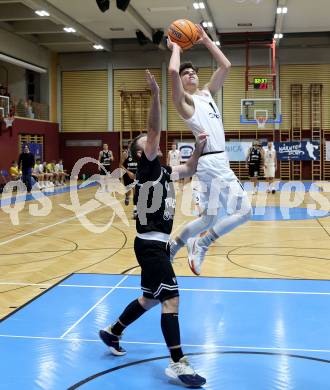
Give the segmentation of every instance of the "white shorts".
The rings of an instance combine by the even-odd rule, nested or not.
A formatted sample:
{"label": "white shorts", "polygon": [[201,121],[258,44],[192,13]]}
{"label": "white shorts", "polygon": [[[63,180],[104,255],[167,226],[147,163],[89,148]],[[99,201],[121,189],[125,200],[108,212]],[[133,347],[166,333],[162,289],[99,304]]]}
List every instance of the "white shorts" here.
{"label": "white shorts", "polygon": [[200,207],[210,215],[216,214],[219,208],[223,207],[227,214],[232,214],[238,211],[245,213],[250,211],[251,205],[247,194],[240,182],[230,167],[226,154],[222,153],[214,154],[202,156],[199,158],[197,170],[196,174],[200,182],[199,201]]}
{"label": "white shorts", "polygon": [[264,176],[267,178],[274,178],[275,176],[275,165],[267,165],[267,168],[264,169]]}

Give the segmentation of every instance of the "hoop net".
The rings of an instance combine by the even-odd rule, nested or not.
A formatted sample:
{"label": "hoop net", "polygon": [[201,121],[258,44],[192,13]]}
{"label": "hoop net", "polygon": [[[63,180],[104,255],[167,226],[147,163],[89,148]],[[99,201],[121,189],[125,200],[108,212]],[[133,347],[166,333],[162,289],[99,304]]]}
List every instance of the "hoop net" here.
{"label": "hoop net", "polygon": [[14,118],[12,117],[6,117],[2,120],[5,122],[6,126],[6,128],[12,127],[14,120]]}
{"label": "hoop net", "polygon": [[256,122],[259,129],[263,129],[265,126],[267,122],[268,116],[268,110],[255,110],[254,113],[254,118]]}

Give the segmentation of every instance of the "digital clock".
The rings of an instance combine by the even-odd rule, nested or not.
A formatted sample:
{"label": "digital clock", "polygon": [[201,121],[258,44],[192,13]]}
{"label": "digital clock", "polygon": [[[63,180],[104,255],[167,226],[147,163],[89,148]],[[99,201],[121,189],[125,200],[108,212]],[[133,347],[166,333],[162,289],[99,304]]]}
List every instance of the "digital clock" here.
{"label": "digital clock", "polygon": [[267,89],[268,87],[268,79],[266,78],[254,78],[254,80],[253,84],[255,89]]}

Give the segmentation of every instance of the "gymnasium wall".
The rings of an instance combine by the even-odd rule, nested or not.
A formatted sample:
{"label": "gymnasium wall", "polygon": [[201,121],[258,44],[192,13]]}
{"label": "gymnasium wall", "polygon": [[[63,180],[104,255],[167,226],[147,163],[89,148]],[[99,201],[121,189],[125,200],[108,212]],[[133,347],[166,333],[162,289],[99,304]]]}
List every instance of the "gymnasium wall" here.
{"label": "gymnasium wall", "polygon": [[[131,103],[129,96],[122,105],[120,90],[131,91],[140,91],[142,92],[148,90],[148,87],[145,78],[145,69],[115,69],[113,72],[113,107],[114,131],[127,130],[142,130],[146,129],[146,121],[149,108],[149,103],[150,99],[141,94],[141,98],[138,98]],[[162,97],[162,81],[161,83],[162,76],[160,68],[150,68],[149,70],[151,71],[160,87],[160,97]],[[124,127],[122,129],[120,124],[123,123]]]}
{"label": "gymnasium wall", "polygon": [[88,132],[93,131],[98,132],[103,131],[107,131],[108,127],[108,75],[107,70],[90,70],[88,71],[66,71],[62,72],[62,131],[67,132]]}
{"label": "gymnasium wall", "polygon": [[[102,147],[86,146],[74,146],[72,147],[66,145],[67,141],[72,141],[101,140],[102,144],[107,143],[114,156],[114,161],[112,165],[113,169],[119,166],[120,159],[119,136],[119,132],[84,132],[80,133],[76,132],[66,132],[64,133],[60,133],[60,157],[63,158],[65,168],[70,172],[74,165],[80,158],[87,157],[91,157],[97,159],[98,161],[99,153]],[[86,164],[81,171],[82,174],[93,174],[98,172],[97,164]]]}
{"label": "gymnasium wall", "polygon": [[43,135],[44,139],[44,157],[47,161],[58,160],[59,156],[59,133],[58,124],[44,121],[40,121],[16,118],[13,124],[12,135],[10,135],[9,131],[3,131],[0,137],[0,169],[8,169],[10,166],[12,161],[18,159],[19,151],[19,134],[26,134]]}

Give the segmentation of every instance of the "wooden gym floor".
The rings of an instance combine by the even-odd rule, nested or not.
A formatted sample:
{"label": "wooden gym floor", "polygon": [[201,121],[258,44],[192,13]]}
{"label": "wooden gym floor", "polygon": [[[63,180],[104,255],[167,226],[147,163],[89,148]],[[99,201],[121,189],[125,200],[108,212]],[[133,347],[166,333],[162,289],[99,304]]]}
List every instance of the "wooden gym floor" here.
{"label": "wooden gym floor", "polygon": [[[41,217],[30,216],[29,205],[37,202],[32,200],[25,202],[23,210],[19,213],[19,225],[13,225],[5,212],[0,211],[0,318],[4,317],[72,273],[129,274],[139,274],[140,270],[135,259],[133,248],[133,242],[135,235],[135,221],[131,219],[132,205],[124,206],[129,222],[129,228],[116,216],[111,227],[104,233],[98,234],[88,231],[80,222],[73,212],[62,207],[61,204],[70,204],[70,192],[61,192],[50,197],[52,209],[49,215]],[[293,214],[288,220],[278,219],[277,211],[272,218],[255,217],[250,221],[222,238],[209,250],[203,269],[202,276],[215,277],[265,278],[330,279],[330,217],[304,219],[304,214]],[[266,197],[265,191],[260,191],[258,195],[251,197],[254,206],[267,205],[266,209],[278,211],[279,204],[291,212],[290,203],[294,195],[299,195],[302,201],[297,210],[304,210],[312,200],[311,194],[302,192],[284,196],[282,191]],[[113,211],[107,207],[103,206],[88,214],[90,225],[94,224],[100,226],[109,222]],[[182,193],[179,189],[177,199],[177,210],[174,226],[174,232],[178,232],[183,225],[195,217],[182,215],[181,208]],[[192,275],[187,265],[185,250],[181,250],[175,262],[176,275]],[[81,205],[94,197],[96,186],[78,190]],[[325,187],[321,195],[330,201],[330,194]]]}

